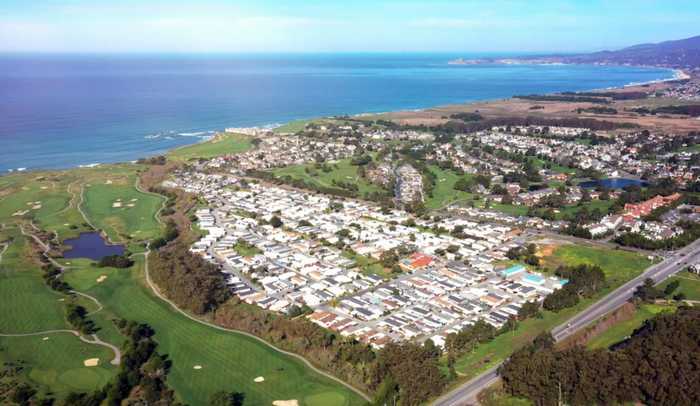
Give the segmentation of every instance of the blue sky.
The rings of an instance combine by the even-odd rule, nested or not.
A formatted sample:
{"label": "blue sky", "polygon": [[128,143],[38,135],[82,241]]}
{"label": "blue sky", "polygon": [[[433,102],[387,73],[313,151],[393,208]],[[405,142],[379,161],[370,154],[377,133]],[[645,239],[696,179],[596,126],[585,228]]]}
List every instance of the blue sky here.
{"label": "blue sky", "polygon": [[700,35],[700,1],[672,0],[659,1],[647,0],[504,0],[420,1],[410,0],[212,1],[170,0],[166,1],[44,0],[1,0],[0,5],[0,51],[9,52],[353,52],[553,52],[564,51],[573,52],[618,48],[644,42],[654,42]]}

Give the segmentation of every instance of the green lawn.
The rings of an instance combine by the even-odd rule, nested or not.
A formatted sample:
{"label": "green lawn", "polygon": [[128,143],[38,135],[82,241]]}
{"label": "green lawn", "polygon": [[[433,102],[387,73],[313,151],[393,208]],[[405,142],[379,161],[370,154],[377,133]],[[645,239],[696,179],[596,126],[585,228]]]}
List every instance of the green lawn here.
{"label": "green lawn", "polygon": [[623,250],[604,249],[581,245],[569,244],[558,247],[551,256],[545,258],[543,265],[550,269],[554,269],[560,265],[571,265],[590,264],[599,265],[605,273],[608,283],[614,286],[618,286],[638,275],[643,270],[652,265],[652,262],[647,258],[637,253]]}
{"label": "green lawn", "polygon": [[251,138],[242,134],[222,133],[209,140],[195,144],[178,148],[168,152],[167,158],[178,161],[186,161],[198,158],[213,158],[219,156],[244,152],[252,148]]}
{"label": "green lawn", "polygon": [[67,328],[64,318],[63,303],[58,299],[65,299],[65,297],[53,291],[46,286],[41,278],[42,272],[38,267],[29,261],[30,254],[28,241],[15,229],[10,235],[14,239],[4,254],[0,266],[0,296],[2,300],[2,312],[0,312],[0,332],[9,334],[28,333],[46,330]]}
{"label": "green lawn", "polygon": [[[238,334],[221,331],[192,321],[171,309],[169,305],[154,296],[143,284],[142,257],[140,256],[134,269],[95,269],[86,264],[78,269],[71,270],[66,276],[66,280],[79,290],[97,297],[106,307],[104,313],[113,317],[122,317],[147,323],[155,329],[160,352],[168,354],[174,365],[167,380],[185,402],[195,405],[206,404],[210,395],[219,390],[245,392],[246,404],[270,404],[275,400],[298,399],[303,405],[347,405],[362,404],[361,399],[345,388],[312,372],[295,359],[280,354],[255,340]],[[101,283],[95,282],[98,274],[105,274],[108,278]],[[254,379],[259,376],[266,378],[264,383],[255,383]],[[197,365],[203,366],[198,371],[192,368]]]}
{"label": "green lawn", "polygon": [[279,127],[273,129],[273,132],[278,134],[281,133],[295,133],[300,131],[304,129],[307,124],[314,120],[294,120],[283,125]]}
{"label": "green lawn", "polygon": [[[25,378],[37,384],[45,392],[50,392],[62,397],[73,391],[91,391],[101,388],[116,374],[118,368],[108,363],[113,357],[113,353],[110,349],[100,346],[83,343],[75,336],[69,333],[61,333],[42,336],[20,337],[0,337],[0,345],[3,349],[0,353],[0,361],[5,362],[22,360],[27,368],[23,373]],[[99,366],[89,367],[83,366],[84,359],[99,358]]]}
{"label": "green lawn", "polygon": [[367,274],[373,274],[386,279],[390,278],[391,274],[391,270],[386,270],[379,262],[373,258],[357,254],[351,254],[344,251],[344,256],[354,261],[360,269],[362,273]]}
{"label": "green lawn", "polygon": [[115,180],[99,182],[95,181],[85,185],[83,210],[93,225],[107,234],[112,242],[125,242],[131,239],[138,240],[147,240],[160,236],[161,228],[154,215],[160,207],[163,199],[158,196],[140,192],[134,187],[135,177],[130,176]]}
{"label": "green lawn", "polygon": [[[61,397],[72,391],[88,391],[102,387],[118,370],[108,362],[113,358],[113,352],[105,347],[83,343],[79,338],[69,333],[49,333],[36,336],[20,337],[0,337],[0,362],[13,362],[22,361],[25,368],[22,374],[23,378],[37,384],[42,393],[52,392]],[[0,333],[10,334],[42,332],[40,331],[72,329],[65,320],[65,303],[71,299],[48,288],[41,279],[42,271],[29,260],[28,245],[25,238],[15,229],[8,232],[7,228],[3,233],[15,238],[4,254],[0,266],[0,297],[2,297],[2,312],[0,312]],[[100,364],[95,367],[84,367],[83,361],[90,358],[100,358]],[[100,338],[119,345],[120,341],[111,341],[100,331]],[[95,307],[94,303],[84,303],[81,298],[80,303],[91,309]]]}
{"label": "green lawn", "polygon": [[567,218],[574,215],[584,207],[591,211],[598,209],[604,214],[608,213],[610,207],[614,204],[614,200],[592,200],[592,201],[585,203],[582,205],[572,205],[566,206],[560,210],[556,215],[556,219],[559,220]]}
{"label": "green lawn", "polygon": [[470,193],[453,189],[454,186],[460,177],[470,178],[472,175],[459,175],[453,171],[448,169],[446,170],[442,169],[436,165],[431,165],[427,168],[436,176],[436,182],[432,193],[432,197],[426,198],[425,207],[429,209],[436,209],[441,208],[453,202],[471,199],[475,196]]}
{"label": "green lawn", "polygon": [[575,306],[556,313],[542,310],[543,318],[531,318],[519,323],[518,328],[512,333],[502,334],[490,342],[479,346],[472,352],[464,355],[457,360],[455,368],[460,376],[460,381],[473,377],[508,357],[514,351],[529,343],[541,332],[548,331],[564,322],[628,280],[639,274],[652,263],[639,254],[616,250],[610,250],[574,245],[564,245],[557,248],[553,254],[545,260],[544,265],[552,269],[561,264],[574,265],[586,263],[601,266],[607,277],[609,286],[592,298],[581,301]]}
{"label": "green lawn", "polygon": [[232,248],[240,255],[244,257],[252,257],[254,256],[262,253],[262,251],[258,248],[254,246],[249,246],[242,244],[237,244]]}
{"label": "green lawn", "polygon": [[662,289],[669,283],[674,280],[679,281],[679,288],[674,291],[674,295],[682,292],[686,295],[686,299],[691,300],[700,301],[700,277],[687,271],[683,271],[670,278],[661,285]]}
{"label": "green lawn", "polygon": [[349,158],[332,163],[327,163],[331,167],[331,171],[325,172],[321,169],[317,169],[314,164],[294,165],[273,170],[273,174],[279,178],[286,176],[296,179],[301,179],[308,183],[318,185],[323,187],[341,189],[341,187],[333,185],[333,181],[340,182],[349,182],[357,185],[359,196],[364,196],[369,193],[382,191],[380,187],[369,182],[365,179],[360,177],[357,172],[357,166],[351,164],[351,159]]}
{"label": "green lawn", "polygon": [[631,319],[621,322],[615,324],[598,336],[592,339],[587,343],[587,347],[592,349],[607,348],[623,340],[631,335],[633,331],[641,326],[645,320],[647,320],[662,312],[675,310],[675,306],[670,306],[651,304],[641,304],[636,310],[633,317]]}
{"label": "green lawn", "polygon": [[[74,289],[96,296],[105,308],[89,316],[99,327],[99,338],[119,346],[125,341],[111,322],[116,317],[148,323],[155,328],[161,352],[168,354],[175,364],[168,380],[181,399],[190,404],[207,404],[209,395],[218,390],[239,391],[246,393],[246,404],[270,404],[275,400],[298,399],[303,405],[354,405],[364,403],[355,393],[332,381],[313,372],[297,360],[274,351],[256,340],[237,334],[220,331],[189,320],[152,295],[142,284],[141,259],[134,269],[95,268],[85,259],[60,259],[62,263],[71,268],[64,277]],[[151,238],[160,234],[160,227],[154,217],[163,199],[139,192],[134,187],[137,165],[111,165],[102,167],[55,172],[22,174],[0,178],[0,222],[7,225],[0,228],[0,242],[11,241],[0,262],[0,296],[3,302],[0,317],[0,333],[30,333],[54,329],[70,329],[64,318],[66,298],[45,286],[39,268],[31,262],[26,238],[19,233],[18,223],[27,222],[29,216],[12,216],[18,209],[25,210],[27,203],[41,200],[41,208],[31,209],[34,223],[43,228],[58,231],[62,239],[86,229],[78,209],[81,187],[85,186],[83,208],[89,220],[118,242],[128,234],[139,240]],[[0,338],[0,362],[26,361],[24,378],[38,385],[43,392],[53,391],[59,399],[72,390],[90,390],[104,385],[118,370],[107,362],[112,359],[112,352],[103,347],[87,344],[66,332],[51,335],[25,338]],[[78,297],[77,302],[93,312],[99,307],[89,299]],[[83,367],[82,362],[87,358],[100,358],[99,367]],[[266,378],[264,383],[252,382],[257,375]],[[99,284],[96,280],[103,275],[108,278]],[[123,207],[113,207],[119,198]],[[194,365],[202,365],[202,370],[193,370]]]}

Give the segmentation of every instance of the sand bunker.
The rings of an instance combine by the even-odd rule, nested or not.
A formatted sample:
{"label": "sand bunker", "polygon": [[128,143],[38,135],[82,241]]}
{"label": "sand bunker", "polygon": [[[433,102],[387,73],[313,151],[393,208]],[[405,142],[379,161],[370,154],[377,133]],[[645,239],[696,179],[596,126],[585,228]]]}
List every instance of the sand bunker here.
{"label": "sand bunker", "polygon": [[46,186],[41,186],[40,189],[45,190],[49,188]]}
{"label": "sand bunker", "polygon": [[200,365],[195,365],[194,367],[193,365],[193,369],[198,370],[202,369],[202,366]]}
{"label": "sand bunker", "polygon": [[299,404],[298,400],[294,399],[295,400],[279,400],[273,401],[273,405],[276,406],[299,406]]}
{"label": "sand bunker", "polygon": [[13,212],[13,216],[22,216],[26,214],[27,212],[28,214],[28,210],[22,210],[18,211],[14,213]]}
{"label": "sand bunker", "polygon": [[106,179],[105,184],[112,184],[112,180],[107,180]]}
{"label": "sand bunker", "polygon": [[107,279],[107,276],[106,275],[103,275],[99,276],[96,280],[97,283],[100,283]]}
{"label": "sand bunker", "polygon": [[261,376],[254,378],[254,382],[259,383],[264,382],[264,377]]}
{"label": "sand bunker", "polygon": [[32,206],[33,211],[34,210],[37,210],[42,208],[42,206],[43,205],[40,204]]}
{"label": "sand bunker", "polygon": [[135,198],[133,198],[129,201],[134,202],[138,200],[139,199]]}
{"label": "sand bunker", "polygon": [[117,201],[118,202],[114,202],[112,205],[113,208],[118,208],[122,206],[122,203]]}
{"label": "sand bunker", "polygon": [[49,337],[43,337],[42,340],[45,341],[49,340]]}
{"label": "sand bunker", "polygon": [[92,358],[84,360],[84,366],[89,367],[93,367],[98,365],[99,363],[99,358]]}
{"label": "sand bunker", "polygon": [[127,204],[127,206],[131,208],[135,207],[135,204],[131,203]]}

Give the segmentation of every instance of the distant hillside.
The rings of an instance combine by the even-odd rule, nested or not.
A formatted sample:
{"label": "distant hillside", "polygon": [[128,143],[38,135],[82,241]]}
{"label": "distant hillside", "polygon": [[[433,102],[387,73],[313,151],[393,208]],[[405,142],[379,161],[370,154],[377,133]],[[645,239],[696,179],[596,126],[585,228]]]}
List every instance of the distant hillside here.
{"label": "distant hillside", "polygon": [[576,63],[599,63],[645,65],[650,65],[691,69],[700,67],[700,35],[690,38],[651,44],[641,44],[614,51],[604,51],[581,55],[551,57],[563,62]]}
{"label": "distant hillside", "polygon": [[642,44],[612,51],[607,50],[593,53],[569,55],[545,55],[533,57],[495,58],[468,59],[460,58],[450,61],[450,65],[469,65],[495,63],[504,63],[508,64],[521,63],[595,63],[601,64],[658,66],[671,68],[700,71],[700,35],[686,39],[669,41],[653,44]]}

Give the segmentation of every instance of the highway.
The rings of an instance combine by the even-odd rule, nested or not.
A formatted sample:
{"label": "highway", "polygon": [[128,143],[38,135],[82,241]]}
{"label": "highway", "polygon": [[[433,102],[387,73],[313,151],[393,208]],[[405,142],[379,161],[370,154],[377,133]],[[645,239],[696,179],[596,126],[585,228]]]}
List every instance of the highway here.
{"label": "highway", "polygon": [[[631,298],[637,286],[641,285],[646,278],[651,278],[658,284],[670,276],[678,272],[694,262],[700,261],[700,239],[672,254],[663,261],[650,267],[637,277],[627,282],[563,324],[553,329],[552,334],[556,341],[560,341],[580,331],[594,321],[606,314],[620,307]],[[494,383],[499,379],[497,371],[500,363],[441,397],[434,402],[433,406],[461,406],[477,404],[477,394]]]}

